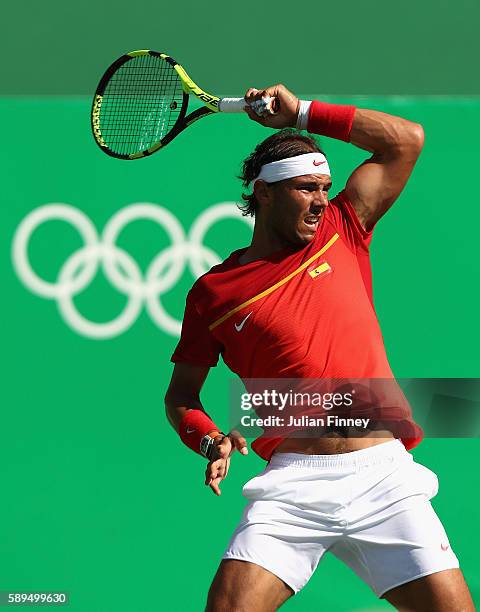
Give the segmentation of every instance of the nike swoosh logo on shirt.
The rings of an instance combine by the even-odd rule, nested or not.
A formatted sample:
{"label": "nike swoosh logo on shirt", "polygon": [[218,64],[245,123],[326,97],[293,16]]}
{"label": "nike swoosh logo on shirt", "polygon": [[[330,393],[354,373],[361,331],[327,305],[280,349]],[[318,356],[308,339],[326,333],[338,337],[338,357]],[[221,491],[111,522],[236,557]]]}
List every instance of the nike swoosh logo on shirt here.
{"label": "nike swoosh logo on shirt", "polygon": [[252,313],[254,311],[251,311],[251,312],[247,314],[245,318],[242,320],[240,324],[236,324],[235,322],[235,328],[237,332],[240,332],[242,329],[245,323]]}
{"label": "nike swoosh logo on shirt", "polygon": [[187,427],[186,432],[188,434],[195,432],[196,430],[195,428],[191,428]]}

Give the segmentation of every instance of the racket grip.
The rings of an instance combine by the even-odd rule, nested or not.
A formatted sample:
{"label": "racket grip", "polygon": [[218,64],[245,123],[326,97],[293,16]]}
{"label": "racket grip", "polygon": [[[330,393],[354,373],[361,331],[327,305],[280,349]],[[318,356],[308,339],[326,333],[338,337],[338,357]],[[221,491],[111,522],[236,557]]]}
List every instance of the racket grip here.
{"label": "racket grip", "polygon": [[244,112],[244,108],[247,104],[243,98],[223,98],[219,100],[218,107],[220,112],[233,113],[237,113]]}
{"label": "racket grip", "polygon": [[[269,96],[263,98],[250,103],[249,105],[259,117],[264,117],[275,114],[278,109],[278,100]],[[243,112],[245,107],[247,104],[243,98],[223,98],[219,100],[218,107],[221,112],[234,113]]]}

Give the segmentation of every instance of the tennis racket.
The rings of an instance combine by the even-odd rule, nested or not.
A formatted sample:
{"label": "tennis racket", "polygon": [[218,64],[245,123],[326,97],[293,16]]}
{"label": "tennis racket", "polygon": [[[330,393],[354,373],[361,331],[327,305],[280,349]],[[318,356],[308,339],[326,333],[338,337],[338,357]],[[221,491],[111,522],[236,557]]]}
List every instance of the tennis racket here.
{"label": "tennis racket", "polygon": [[[192,81],[183,68],[171,56],[151,50],[138,50],[123,55],[110,66],[101,79],[94,96],[91,114],[92,131],[96,142],[105,153],[116,158],[129,160],[141,158],[150,155],[164,147],[186,128],[199,119],[218,112],[233,113],[244,112],[246,101],[242,98],[221,98],[207,93]],[[265,98],[251,105],[260,116],[275,112],[275,98]],[[190,96],[194,95],[205,106],[186,115]]]}

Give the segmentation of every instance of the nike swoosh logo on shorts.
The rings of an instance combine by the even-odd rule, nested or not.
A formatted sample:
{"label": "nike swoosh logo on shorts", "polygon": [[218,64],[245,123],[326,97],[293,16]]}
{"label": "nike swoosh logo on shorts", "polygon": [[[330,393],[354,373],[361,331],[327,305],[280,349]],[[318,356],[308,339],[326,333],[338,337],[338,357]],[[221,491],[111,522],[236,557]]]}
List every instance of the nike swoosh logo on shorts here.
{"label": "nike swoosh logo on shorts", "polygon": [[315,161],[314,159],[313,164],[315,166],[319,166],[325,163],[325,161]]}
{"label": "nike swoosh logo on shorts", "polygon": [[251,312],[247,314],[245,318],[242,320],[240,324],[235,323],[235,328],[237,332],[240,332],[242,329],[245,323],[252,313],[254,311],[251,311]]}
{"label": "nike swoosh logo on shorts", "polygon": [[195,428],[191,428],[187,427],[186,432],[188,434],[195,432],[196,430]]}

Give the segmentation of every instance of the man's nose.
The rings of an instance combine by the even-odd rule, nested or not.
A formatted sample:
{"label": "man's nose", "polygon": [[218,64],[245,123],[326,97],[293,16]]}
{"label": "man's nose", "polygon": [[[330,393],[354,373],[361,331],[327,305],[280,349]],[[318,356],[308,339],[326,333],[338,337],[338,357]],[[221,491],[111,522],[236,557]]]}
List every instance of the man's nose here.
{"label": "man's nose", "polygon": [[315,195],[311,205],[311,209],[313,214],[319,213],[324,208],[328,205],[328,193],[323,191]]}

